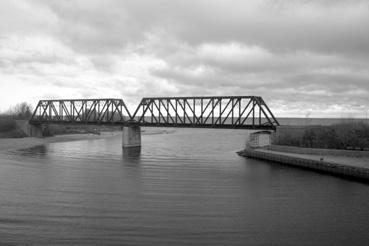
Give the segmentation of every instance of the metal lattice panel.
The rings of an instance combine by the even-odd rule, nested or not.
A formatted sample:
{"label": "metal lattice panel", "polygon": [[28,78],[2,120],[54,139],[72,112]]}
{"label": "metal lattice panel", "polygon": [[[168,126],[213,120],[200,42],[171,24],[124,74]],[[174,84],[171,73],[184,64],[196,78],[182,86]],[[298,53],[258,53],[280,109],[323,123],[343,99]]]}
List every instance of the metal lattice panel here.
{"label": "metal lattice panel", "polygon": [[187,97],[143,98],[132,117],[132,121],[136,121],[140,126],[156,126],[179,127],[190,127],[221,128],[264,129],[268,130],[273,129],[280,124],[279,123],[261,97],[253,96],[237,96],[235,97]]}
{"label": "metal lattice panel", "polygon": [[122,124],[130,120],[131,116],[123,100],[119,99],[81,99],[77,100],[40,100],[31,118],[30,122],[34,124],[41,123],[61,123],[84,124]]}

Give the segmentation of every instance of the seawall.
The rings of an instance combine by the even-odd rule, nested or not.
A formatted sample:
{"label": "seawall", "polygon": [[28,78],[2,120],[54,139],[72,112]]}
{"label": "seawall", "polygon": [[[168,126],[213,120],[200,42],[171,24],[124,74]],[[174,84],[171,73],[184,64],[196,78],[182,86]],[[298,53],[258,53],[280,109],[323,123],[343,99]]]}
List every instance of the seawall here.
{"label": "seawall", "polygon": [[247,157],[252,158],[271,161],[279,163],[293,166],[301,168],[308,169],[333,175],[343,177],[360,181],[369,182],[369,168],[365,167],[357,166],[351,164],[353,163],[348,163],[347,165],[326,161],[322,158],[323,159],[318,160],[304,156],[304,157],[291,153],[273,151],[260,148],[251,148],[247,147],[245,150],[238,153],[239,155]]}
{"label": "seawall", "polygon": [[[328,149],[312,148],[296,147],[292,146],[276,145],[273,145],[275,144],[264,147],[265,149],[280,152],[292,153],[299,154],[320,155],[342,156],[353,157],[369,157],[369,151],[352,150],[334,149]],[[369,167],[369,162],[368,165]]]}

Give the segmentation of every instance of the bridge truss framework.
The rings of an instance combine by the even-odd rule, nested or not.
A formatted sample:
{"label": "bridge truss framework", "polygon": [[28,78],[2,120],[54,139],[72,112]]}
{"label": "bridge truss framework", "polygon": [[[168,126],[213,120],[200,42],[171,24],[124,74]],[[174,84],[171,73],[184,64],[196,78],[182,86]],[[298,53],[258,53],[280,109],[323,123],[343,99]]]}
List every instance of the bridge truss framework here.
{"label": "bridge truss framework", "polygon": [[167,97],[143,98],[132,116],[122,99],[93,99],[63,100],[40,100],[30,120],[30,124],[45,124],[49,123],[62,124],[96,124],[130,126],[132,125],[141,126],[166,127],[221,128],[267,130],[274,130],[279,124],[271,111],[262,98],[257,96],[232,96],[228,97]]}
{"label": "bridge truss framework", "polygon": [[64,124],[68,123],[75,124],[123,124],[131,119],[131,115],[122,99],[74,99],[72,100],[40,100],[31,118],[30,122],[34,124],[51,123]]}
{"label": "bridge truss framework", "polygon": [[143,98],[132,117],[133,121],[137,122],[142,126],[161,126],[176,127],[224,128],[263,129],[269,129],[274,127],[279,124],[277,120],[269,108],[261,97],[251,96],[236,97],[173,97],[151,98]]}

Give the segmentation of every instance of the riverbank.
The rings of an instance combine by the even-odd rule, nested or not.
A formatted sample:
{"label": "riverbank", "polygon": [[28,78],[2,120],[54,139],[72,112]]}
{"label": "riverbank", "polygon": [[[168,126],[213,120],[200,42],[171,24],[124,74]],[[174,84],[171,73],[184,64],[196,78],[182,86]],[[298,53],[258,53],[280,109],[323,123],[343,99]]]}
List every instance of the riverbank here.
{"label": "riverbank", "polygon": [[305,154],[277,151],[264,148],[247,148],[243,151],[238,152],[239,155],[251,158],[266,160],[312,170],[329,174],[362,181],[369,182],[369,156],[356,156],[358,157],[342,155],[332,155],[324,153]]}
{"label": "riverbank", "polygon": [[116,136],[122,133],[119,131],[115,131],[111,132],[102,132],[99,134],[74,134],[58,135],[50,137],[40,138],[29,137],[21,138],[0,138],[0,152],[5,151],[22,149],[29,148],[39,145],[43,145],[51,143],[60,142],[78,141],[83,140],[102,139]]}
{"label": "riverbank", "polygon": [[[76,133],[74,134],[70,134],[56,135],[51,137],[37,138],[33,137],[15,138],[0,138],[0,152],[6,151],[23,149],[30,148],[35,146],[58,142],[64,142],[85,140],[102,139],[113,137],[117,136],[122,134],[122,131],[103,131],[98,134],[86,133],[80,134]],[[156,128],[149,128],[145,129],[142,129],[142,135],[170,134],[174,133],[175,131],[174,129]]]}

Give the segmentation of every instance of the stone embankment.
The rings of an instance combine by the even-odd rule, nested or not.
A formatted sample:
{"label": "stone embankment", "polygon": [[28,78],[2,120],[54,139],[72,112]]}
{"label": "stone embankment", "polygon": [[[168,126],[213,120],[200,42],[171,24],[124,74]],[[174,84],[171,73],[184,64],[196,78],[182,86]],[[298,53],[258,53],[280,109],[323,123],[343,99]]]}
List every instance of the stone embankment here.
{"label": "stone embankment", "polygon": [[289,147],[284,146],[270,145],[271,146],[255,148],[247,147],[245,150],[238,153],[242,156],[259,159],[266,160],[289,165],[321,172],[329,174],[367,182],[369,182],[369,151],[358,151],[324,150],[303,148]]}

